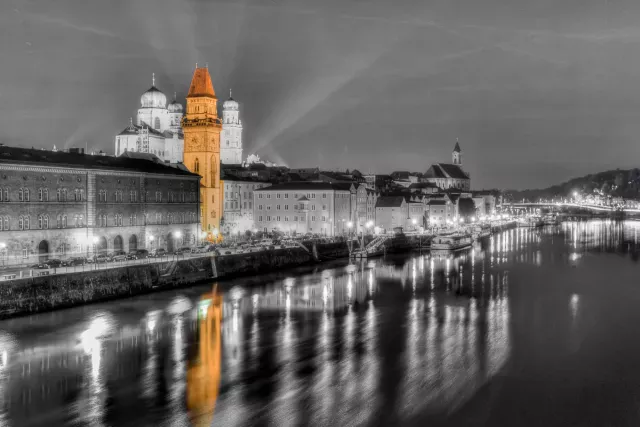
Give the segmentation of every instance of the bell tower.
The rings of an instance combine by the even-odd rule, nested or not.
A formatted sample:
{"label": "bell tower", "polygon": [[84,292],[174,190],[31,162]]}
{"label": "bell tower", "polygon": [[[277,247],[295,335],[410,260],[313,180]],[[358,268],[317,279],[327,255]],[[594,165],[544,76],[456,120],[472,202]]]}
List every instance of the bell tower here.
{"label": "bell tower", "polygon": [[459,145],[459,142],[457,138],[456,143],[454,149],[452,153],[452,163],[455,165],[462,166],[462,151]]}
{"label": "bell tower", "polygon": [[200,219],[203,231],[211,233],[214,238],[219,232],[220,219],[222,215],[222,184],[220,180],[220,136],[222,125],[217,113],[217,101],[208,68],[200,68],[196,67],[186,99],[186,113],[182,121],[182,125],[184,137],[184,165],[192,172],[198,174],[202,177],[201,181],[200,196],[201,212]]}

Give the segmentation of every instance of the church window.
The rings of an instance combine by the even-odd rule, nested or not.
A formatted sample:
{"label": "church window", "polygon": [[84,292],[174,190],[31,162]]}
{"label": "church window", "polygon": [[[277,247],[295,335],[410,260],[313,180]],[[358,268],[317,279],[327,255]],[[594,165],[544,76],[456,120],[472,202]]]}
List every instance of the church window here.
{"label": "church window", "polygon": [[211,163],[211,184],[212,186],[216,186],[217,180],[217,169],[216,160],[215,156],[212,156]]}
{"label": "church window", "polygon": [[155,121],[154,128],[156,129],[160,129],[160,119],[157,117],[156,116]]}
{"label": "church window", "polygon": [[38,191],[39,201],[43,201],[43,190],[41,187]]}
{"label": "church window", "polygon": [[199,165],[199,161],[197,157],[194,162],[194,171],[195,173],[199,173],[199,169],[200,169]]}
{"label": "church window", "polygon": [[0,230],[8,231],[9,229],[9,217],[7,216],[3,217],[0,217]]}

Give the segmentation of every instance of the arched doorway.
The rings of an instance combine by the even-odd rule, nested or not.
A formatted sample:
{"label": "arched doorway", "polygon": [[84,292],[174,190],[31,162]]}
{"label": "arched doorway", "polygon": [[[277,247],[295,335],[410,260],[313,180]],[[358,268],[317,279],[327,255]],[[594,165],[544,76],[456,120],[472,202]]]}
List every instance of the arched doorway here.
{"label": "arched doorway", "polygon": [[44,240],[42,240],[39,244],[38,246],[39,262],[44,262],[48,260],[49,258],[49,245],[48,241]]}
{"label": "arched doorway", "polygon": [[175,238],[172,233],[169,233],[167,237],[167,252],[172,253],[175,249]]}
{"label": "arched doorway", "polygon": [[114,238],[114,252],[123,250],[123,241],[121,236],[119,235]]}
{"label": "arched doorway", "polygon": [[105,255],[106,255],[108,247],[107,244],[107,240],[105,237],[101,237],[97,245],[97,250],[98,254]]}
{"label": "arched doorway", "polygon": [[137,237],[134,233],[134,235],[131,235],[129,239],[129,252],[132,252],[137,250]]}

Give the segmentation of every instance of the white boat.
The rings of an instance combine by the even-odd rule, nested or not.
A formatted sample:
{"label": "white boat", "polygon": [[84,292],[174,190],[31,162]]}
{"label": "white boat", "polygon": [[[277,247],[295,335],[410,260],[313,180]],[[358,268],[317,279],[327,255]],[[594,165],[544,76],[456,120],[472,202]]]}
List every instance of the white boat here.
{"label": "white boat", "polygon": [[539,227],[543,225],[544,224],[541,218],[539,217],[526,217],[528,218],[523,218],[518,220],[517,223],[518,227]]}
{"label": "white boat", "polygon": [[489,226],[484,226],[476,225],[478,226],[474,226],[471,230],[471,234],[472,238],[476,240],[482,238],[487,237],[491,235],[491,227]]}
{"label": "white boat", "polygon": [[454,233],[452,234],[445,234],[434,237],[431,243],[431,251],[455,251],[463,249],[470,247],[473,243],[473,239],[470,234]]}
{"label": "white boat", "polygon": [[558,216],[554,214],[549,214],[551,215],[546,215],[543,219],[544,226],[545,225],[558,225],[560,222]]}

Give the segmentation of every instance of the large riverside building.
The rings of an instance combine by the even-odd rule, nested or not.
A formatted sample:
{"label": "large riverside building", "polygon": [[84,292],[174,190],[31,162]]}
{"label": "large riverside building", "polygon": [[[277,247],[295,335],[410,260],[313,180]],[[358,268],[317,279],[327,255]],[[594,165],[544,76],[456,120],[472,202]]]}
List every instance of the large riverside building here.
{"label": "large riverside building", "polygon": [[256,179],[235,177],[230,175],[224,177],[223,186],[224,190],[223,213],[223,221],[221,227],[221,232],[228,235],[238,235],[250,230],[254,230],[254,191],[272,185],[268,182],[262,182]]}
{"label": "large riverside building", "polygon": [[222,217],[223,185],[220,179],[220,136],[222,128],[222,124],[217,112],[217,101],[208,68],[196,68],[194,73],[189,91],[186,99],[187,103],[186,114],[182,122],[185,141],[184,146],[184,164],[192,172],[202,177],[200,190],[202,230],[209,234],[209,238],[216,235],[219,231],[221,217]]}
{"label": "large riverside building", "polygon": [[183,113],[183,107],[174,99],[167,107],[167,99],[164,93],[155,87],[155,76],[151,87],[140,98],[141,107],[138,109],[136,121],[130,120],[129,126],[117,135],[115,139],[115,155],[118,156],[126,152],[151,153],[165,161],[172,163],[181,163],[183,159],[184,142],[181,127],[181,121]]}
{"label": "large riverside building", "polygon": [[242,122],[239,117],[239,105],[237,101],[232,98],[230,90],[230,96],[228,100],[223,103],[222,120],[222,129],[220,153],[221,159],[221,163],[226,164],[242,164]]}
{"label": "large riverside building", "polygon": [[452,154],[452,164],[440,163],[433,164],[426,172],[422,181],[434,184],[443,190],[447,189],[470,190],[470,175],[462,169],[462,151],[457,141]]}
{"label": "large riverside building", "polygon": [[321,182],[290,182],[254,190],[254,221],[256,229],[267,232],[277,231],[287,233],[305,234],[310,233],[331,236],[342,234],[348,230],[348,224],[351,219],[351,190],[348,184],[333,184]]}
{"label": "large riverside building", "polygon": [[0,264],[19,264],[40,262],[50,258],[58,258],[75,255],[89,256],[95,253],[109,253],[120,250],[127,251],[143,248],[149,249],[164,248],[171,251],[175,248],[196,243],[199,236],[199,205],[198,192],[200,177],[181,168],[141,158],[84,155],[80,152],[68,153],[0,146]]}

